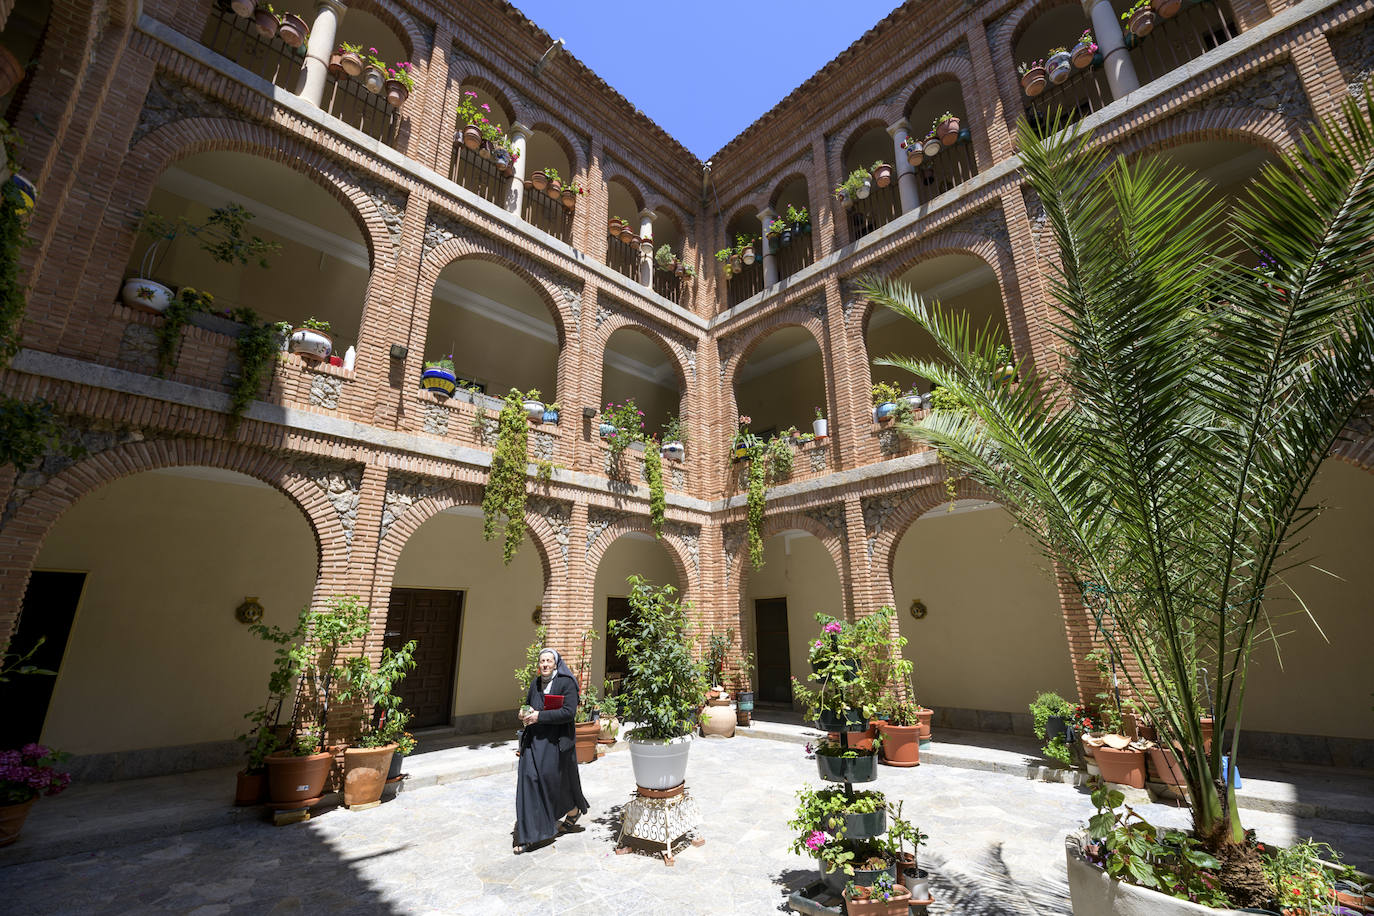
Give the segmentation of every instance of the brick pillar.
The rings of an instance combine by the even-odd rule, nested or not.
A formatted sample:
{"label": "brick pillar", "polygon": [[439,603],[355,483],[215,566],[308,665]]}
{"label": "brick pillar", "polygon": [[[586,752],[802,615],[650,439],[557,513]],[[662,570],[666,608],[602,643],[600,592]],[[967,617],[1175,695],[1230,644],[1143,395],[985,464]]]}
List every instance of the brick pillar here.
{"label": "brick pillar", "polygon": [[841,577],[845,619],[853,621],[877,608],[871,602],[873,593],[871,579],[873,574],[867,547],[867,537],[860,497],[851,493],[844,498],[845,534],[843,545],[845,553],[844,567],[838,571]]}
{"label": "brick pillar", "polygon": [[[587,341],[590,336],[573,329],[560,355],[558,389],[558,398],[565,407],[565,414],[573,423],[572,468],[599,474],[604,473],[600,461],[600,446],[596,431],[598,420],[594,417],[589,419],[582,417],[582,408],[588,406],[601,410],[600,366],[596,366],[594,380],[588,377],[590,362],[597,357],[587,352]],[[581,291],[581,306],[584,323],[593,322],[597,307],[597,286],[587,282]]]}
{"label": "brick pillar", "polygon": [[[411,405],[411,391],[416,388],[424,357],[432,290],[419,288],[424,239],[430,200],[414,191],[407,200],[401,231],[400,249],[377,251],[368,287],[369,293],[359,334],[358,351],[359,380],[372,379],[375,386],[368,396],[372,411],[372,422],[385,426],[404,425],[404,418]],[[390,353],[392,344],[404,345],[409,352],[405,360],[392,360]]]}
{"label": "brick pillar", "polygon": [[1011,185],[1002,192],[1001,201],[1010,243],[1010,253],[1015,275],[1011,280],[1017,288],[1004,290],[1004,305],[1012,338],[1011,347],[1020,361],[1029,358],[1039,367],[1053,366],[1052,356],[1057,340],[1047,322],[1051,315],[1049,284],[1058,256],[1058,250],[1049,225],[1032,222],[1039,214],[1032,215],[1028,211],[1021,186]]}
{"label": "brick pillar", "polygon": [[1314,32],[1297,38],[1292,47],[1292,59],[1314,114],[1319,118],[1337,114],[1342,100],[1347,96],[1347,89],[1340,68],[1335,60],[1327,34]]}
{"label": "brick pillar", "polygon": [[594,624],[595,610],[593,601],[596,570],[588,565],[587,546],[588,506],[582,502],[575,502],[572,507],[570,525],[569,564],[565,575],[560,578],[561,564],[552,564],[555,570],[554,580],[546,591],[546,597],[553,596],[555,606],[551,611],[549,604],[545,604],[543,622],[549,626],[549,642],[563,651],[574,647],[580,634]]}
{"label": "brick pillar", "polygon": [[[994,163],[1013,154],[1013,138],[1008,128],[1009,116],[1019,114],[1019,88],[1015,83],[1013,62],[1000,62],[1001,66],[1013,74],[1011,79],[999,78],[998,68],[990,51],[986,26],[976,18],[969,26],[965,34],[975,78],[972,85],[961,87],[970,118],[974,123],[970,125],[979,169],[984,170]],[[1016,93],[1008,99],[1008,91]]]}
{"label": "brick pillar", "polygon": [[1256,0],[1231,0],[1231,7],[1236,19],[1236,23],[1240,30],[1245,31],[1251,29],[1269,18],[1275,13],[1295,4],[1287,0]]}
{"label": "brick pillar", "polygon": [[[579,210],[586,208],[588,216],[581,238],[575,237],[574,246],[587,253],[588,258],[602,264],[606,263],[609,245],[607,226],[610,217],[609,208],[609,188],[604,178],[601,164],[606,151],[600,137],[595,134],[592,138],[587,175],[587,185],[591,190],[579,206]],[[589,314],[595,314],[595,304]]]}
{"label": "brick pillar", "polygon": [[451,146],[452,131],[444,132],[445,124],[457,115],[446,111],[449,106],[449,59],[446,49],[452,46],[453,34],[444,21],[435,25],[434,39],[427,61],[414,62],[413,74],[416,81],[416,93],[405,103],[413,120],[407,149],[412,158],[430,165],[441,174],[446,173]]}
{"label": "brick pillar", "polygon": [[821,132],[811,136],[812,158],[807,173],[808,194],[810,199],[813,230],[812,240],[814,259],[818,261],[829,255],[842,243],[837,237],[838,229],[834,216],[834,209],[831,205],[830,190],[837,183],[829,171],[825,138]]}

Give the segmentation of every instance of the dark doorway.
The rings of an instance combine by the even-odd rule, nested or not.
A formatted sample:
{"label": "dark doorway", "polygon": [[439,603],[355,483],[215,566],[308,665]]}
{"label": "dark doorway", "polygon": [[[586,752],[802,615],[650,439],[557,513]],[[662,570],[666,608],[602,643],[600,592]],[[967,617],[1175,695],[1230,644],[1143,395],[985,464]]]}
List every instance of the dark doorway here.
{"label": "dark doorway", "polygon": [[414,715],[409,727],[420,728],[450,724],[456,671],[463,591],[447,590],[392,588],[383,646],[395,650],[411,639],[416,640],[415,667],[398,685],[397,692],[406,708]]}
{"label": "dark doorway", "polygon": [[[68,642],[75,613],[84,587],[86,573],[33,571],[21,607],[19,624],[8,651],[19,653],[28,652],[42,638],[43,643],[25,664],[52,671],[58,671]],[[0,730],[0,747],[9,748],[39,741],[57,678],[46,675],[16,675],[8,683],[0,684],[0,706],[5,712]]]}
{"label": "dark doorway", "polygon": [[757,662],[759,680],[756,701],[792,704],[792,698],[787,603],[785,598],[755,599]]}
{"label": "dark doorway", "polygon": [[607,598],[607,630],[605,666],[605,677],[612,685],[612,692],[618,691],[620,685],[628,671],[628,662],[621,649],[619,637],[613,634],[609,625],[611,621],[623,621],[630,617],[631,611],[627,597],[616,597],[612,596]]}

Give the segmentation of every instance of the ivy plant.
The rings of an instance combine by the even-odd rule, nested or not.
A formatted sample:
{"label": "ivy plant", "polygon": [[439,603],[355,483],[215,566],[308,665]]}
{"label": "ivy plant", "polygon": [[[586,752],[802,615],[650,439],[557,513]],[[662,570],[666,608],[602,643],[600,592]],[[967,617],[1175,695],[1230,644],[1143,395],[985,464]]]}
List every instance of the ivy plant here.
{"label": "ivy plant", "polygon": [[214,300],[213,294],[201,292],[189,286],[179,290],[162,314],[163,321],[157,332],[158,341],[155,374],[162,378],[176,366],[177,354],[184,329],[193,313],[211,311]]}
{"label": "ivy plant", "polygon": [[259,322],[256,314],[250,309],[236,310],[235,317],[246,325],[237,341],[236,346],[239,365],[233,388],[230,393],[230,407],[227,431],[231,434],[236,430],[244,412],[257,393],[264,375],[274,355],[280,351],[281,330],[277,324]]}
{"label": "ivy plant", "polygon": [[[26,305],[25,292],[19,277],[19,252],[28,242],[25,232],[27,221],[27,209],[19,189],[12,182],[5,182],[0,188],[0,368],[6,367],[20,348],[19,332]],[[17,136],[6,122],[0,120],[0,136],[5,142],[9,169],[17,173]]]}
{"label": "ivy plant", "polygon": [[526,395],[513,387],[506,396],[497,420],[498,434],[488,481],[483,497],[483,538],[490,541],[496,536],[498,527],[503,525],[503,562],[509,566],[518,549],[526,530],[525,518],[528,434],[527,421],[523,405]]}
{"label": "ivy plant", "polygon": [[656,442],[651,440],[647,444],[645,455],[645,471],[650,492],[650,520],[656,537],[661,538],[666,515],[666,501],[663,478],[662,457]]}
{"label": "ivy plant", "polygon": [[767,485],[774,479],[791,473],[793,461],[793,449],[785,437],[775,437],[763,442],[751,436],[745,442],[748,452],[749,467],[747,482],[747,523],[750,557],[753,568],[757,569],[764,566],[762,528]]}
{"label": "ivy plant", "polygon": [[13,465],[21,473],[38,464],[51,452],[61,452],[74,459],[85,455],[85,449],[76,441],[63,441],[64,425],[60,419],[54,404],[46,400],[26,401],[19,398],[0,395],[0,466]]}

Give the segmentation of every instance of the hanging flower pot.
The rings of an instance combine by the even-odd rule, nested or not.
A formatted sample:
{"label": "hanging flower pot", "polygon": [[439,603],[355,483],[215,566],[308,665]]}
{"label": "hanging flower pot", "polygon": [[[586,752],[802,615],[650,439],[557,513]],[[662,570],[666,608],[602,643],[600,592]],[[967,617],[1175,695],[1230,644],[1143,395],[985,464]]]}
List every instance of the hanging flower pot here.
{"label": "hanging flower pot", "polygon": [[489,140],[483,139],[480,144],[477,150],[478,154],[482,159],[490,161],[493,157],[493,148],[492,144]]}
{"label": "hanging flower pot", "polygon": [[838,189],[834,194],[841,204],[843,209],[847,210],[852,208],[854,204],[853,199],[845,189]]}
{"label": "hanging flower pot", "polygon": [[736,254],[731,256],[729,263],[733,271],[737,273],[741,272],[744,266],[742,258],[740,255]]}
{"label": "hanging flower pot", "polygon": [[[473,125],[469,124],[464,127],[460,133],[460,137],[461,141],[466,148],[472,151],[476,151],[480,148],[482,141],[481,132]],[[543,173],[536,172],[536,176]]]}
{"label": "hanging flower pot", "polygon": [[569,188],[564,188],[561,193],[561,200],[563,205],[567,210],[571,211],[575,209],[577,197],[577,193]]}
{"label": "hanging flower pot", "polygon": [[255,0],[231,0],[230,6],[234,13],[243,18],[252,18],[256,5]]}
{"label": "hanging flower pot", "polygon": [[887,188],[891,182],[892,172],[892,167],[886,164],[882,164],[875,167],[872,172],[873,180],[879,188]]}
{"label": "hanging flower pot", "polygon": [[1177,15],[1181,8],[1182,4],[1182,0],[1152,0],[1151,7],[1154,12],[1162,19],[1170,19]]}
{"label": "hanging flower pot", "polygon": [[956,117],[947,119],[939,123],[936,129],[936,134],[942,145],[947,146],[952,145],[956,142],[959,132],[960,119]]}
{"label": "hanging flower pot", "polygon": [[924,161],[924,153],[920,145],[907,147],[906,156],[909,164],[913,166],[918,166]]}
{"label": "hanging flower pot", "polygon": [[750,245],[745,247],[741,255],[743,263],[748,266],[753,264],[756,259],[754,248]]}
{"label": "hanging flower pot", "polygon": [[674,266],[673,272],[676,277],[680,278],[684,276],[686,272],[685,266],[681,261],[677,261]]}
{"label": "hanging flower pot", "polygon": [[545,192],[549,197],[555,200],[559,199],[561,195],[562,185],[561,181],[557,179],[549,180],[549,182]]}
{"label": "hanging flower pot", "polygon": [[301,17],[293,13],[285,13],[282,17],[278,31],[278,35],[284,43],[293,48],[299,48],[304,42],[309,33],[309,26]]}
{"label": "hanging flower pot", "polygon": [[386,79],[384,87],[387,102],[393,107],[399,107],[405,102],[409,95],[409,91],[405,85],[400,80],[392,79]]}
{"label": "hanging flower pot", "polygon": [[943,144],[937,135],[927,137],[923,142],[922,150],[926,158],[931,158],[937,155],[941,151]]}
{"label": "hanging flower pot", "polygon": [[619,240],[624,244],[632,244],[634,240],[634,233],[627,224],[622,224],[622,227],[619,233]]}
{"label": "hanging flower pot", "polygon": [[277,33],[279,26],[279,22],[275,14],[265,7],[258,6],[253,13],[253,29],[262,39],[269,39]]}
{"label": "hanging flower pot", "polygon": [[364,70],[361,77],[362,82],[365,89],[374,94],[380,94],[385,84],[385,75],[381,69],[373,65],[367,65]]}
{"label": "hanging flower pot", "polygon": [[492,158],[497,167],[504,171],[510,165],[511,159],[511,155],[509,150],[501,146],[497,146],[492,149]]}
{"label": "hanging flower pot", "polygon": [[1054,85],[1059,85],[1067,80],[1072,71],[1072,57],[1067,51],[1059,51],[1050,56],[1046,62],[1046,72],[1049,82]]}
{"label": "hanging flower pot", "polygon": [[1138,38],[1146,37],[1153,30],[1156,19],[1155,13],[1150,8],[1141,8],[1132,13],[1129,19],[1128,27],[1132,34]]}
{"label": "hanging flower pot", "polygon": [[671,460],[681,462],[685,457],[685,447],[683,443],[678,441],[665,442],[661,450],[662,456]]}
{"label": "hanging flower pot", "polygon": [[624,227],[624,223],[621,219],[612,217],[608,221],[608,234],[612,237],[618,237],[620,232]]}
{"label": "hanging flower pot", "polygon": [[1027,69],[1021,78],[1021,85],[1025,94],[1029,97],[1035,97],[1042,94],[1047,84],[1046,72],[1043,64],[1037,64]]}
{"label": "hanging flower pot", "polygon": [[121,290],[121,299],[127,307],[137,310],[159,314],[166,310],[172,298],[172,290],[167,286],[145,278],[129,278],[124,284]]}
{"label": "hanging flower pot", "polygon": [[362,72],[364,68],[364,63],[361,57],[358,53],[351,51],[344,51],[340,56],[340,65],[347,76],[352,77],[358,77]]}
{"label": "hanging flower pot", "polygon": [[1076,68],[1084,69],[1090,66],[1098,46],[1090,40],[1080,40],[1071,51],[1071,61]]}
{"label": "hanging flower pot", "polygon": [[456,374],[451,370],[440,367],[423,368],[420,381],[420,387],[446,398],[451,397],[456,393]]}
{"label": "hanging flower pot", "polygon": [[342,54],[336,52],[330,56],[328,67],[328,73],[337,80],[345,79],[347,75],[342,65]]}
{"label": "hanging flower pot", "polygon": [[779,237],[780,243],[784,246],[790,245],[793,237],[792,234],[792,230],[790,227],[783,230]]}
{"label": "hanging flower pot", "polygon": [[536,191],[542,191],[548,187],[548,178],[546,173],[542,170],[537,170],[529,177],[529,182]]}
{"label": "hanging flower pot", "polygon": [[872,183],[871,179],[864,179],[855,192],[855,196],[859,199],[865,199],[870,196],[872,188]]}

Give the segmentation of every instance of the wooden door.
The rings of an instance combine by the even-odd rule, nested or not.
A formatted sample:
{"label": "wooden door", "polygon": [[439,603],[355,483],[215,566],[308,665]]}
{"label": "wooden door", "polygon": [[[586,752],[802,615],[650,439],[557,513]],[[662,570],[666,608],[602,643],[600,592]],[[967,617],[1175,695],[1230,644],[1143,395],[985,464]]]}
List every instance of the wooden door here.
{"label": "wooden door", "polygon": [[415,654],[416,666],[398,685],[397,692],[406,708],[412,713],[411,729],[450,724],[456,672],[463,592],[450,590],[392,588],[383,646],[396,649],[413,639],[417,642]]}
{"label": "wooden door", "polygon": [[605,676],[617,689],[628,670],[628,663],[620,647],[620,638],[610,633],[609,621],[622,621],[630,617],[630,609],[627,597],[607,597],[607,629],[605,665]]}
{"label": "wooden door", "polygon": [[[18,627],[7,651],[26,653],[44,640],[25,664],[53,672],[59,671],[87,574],[80,572],[33,571],[24,596]],[[48,675],[17,675],[0,685],[0,708],[5,712],[0,718],[0,748],[16,748],[28,743],[39,741],[55,684],[56,677]]]}
{"label": "wooden door", "polygon": [[759,679],[756,701],[780,703],[790,705],[792,698],[787,603],[785,598],[755,599],[757,662]]}

